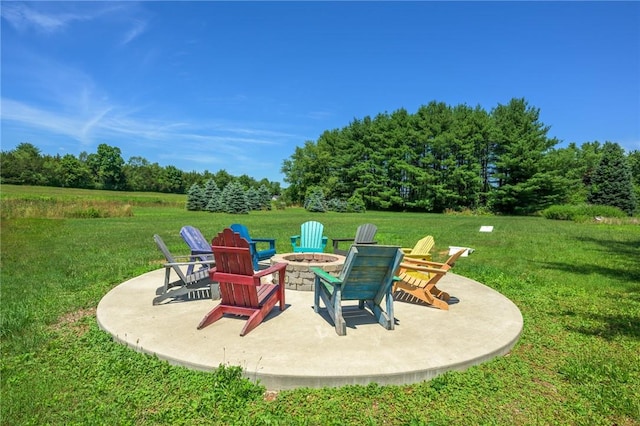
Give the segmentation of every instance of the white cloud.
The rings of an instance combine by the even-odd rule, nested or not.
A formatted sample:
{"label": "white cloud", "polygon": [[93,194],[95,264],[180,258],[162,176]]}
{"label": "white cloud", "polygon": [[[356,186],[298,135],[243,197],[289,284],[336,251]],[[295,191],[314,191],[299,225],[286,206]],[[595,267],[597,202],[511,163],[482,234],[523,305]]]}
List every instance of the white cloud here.
{"label": "white cloud", "polygon": [[24,31],[34,29],[49,34],[63,29],[75,21],[84,21],[94,19],[97,15],[95,12],[84,14],[62,11],[51,11],[37,10],[32,4],[20,3],[4,2],[1,13],[3,18],[7,20],[11,25],[19,31]]}
{"label": "white cloud", "polygon": [[135,20],[132,27],[126,32],[120,44],[125,45],[129,43],[143,33],[144,33],[147,27],[147,22],[140,20]]}

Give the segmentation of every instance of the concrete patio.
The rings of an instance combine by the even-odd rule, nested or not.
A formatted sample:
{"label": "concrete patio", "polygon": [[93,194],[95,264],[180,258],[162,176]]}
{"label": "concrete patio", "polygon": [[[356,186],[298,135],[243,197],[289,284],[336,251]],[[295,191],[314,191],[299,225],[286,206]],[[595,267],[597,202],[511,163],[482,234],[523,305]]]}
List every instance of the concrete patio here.
{"label": "concrete patio", "polygon": [[218,302],[207,298],[188,300],[176,300],[154,307],[151,302],[164,279],[164,269],[159,269],[129,280],[117,286],[104,296],[97,308],[97,319],[100,327],[114,336],[116,340],[138,351],[154,355],[173,364],[199,370],[212,371],[221,364],[242,366],[247,378],[260,381],[269,391],[305,387],[330,387],[351,384],[408,384],[430,379],[449,370],[463,370],[509,352],[519,338],[523,325],[523,318],[518,308],[506,297],[482,284],[449,272],[437,286],[451,294],[450,309],[446,311],[398,300],[394,302],[396,323],[395,330],[387,330],[372,320],[372,316],[353,305],[346,308],[347,336],[338,336],[326,312],[313,313],[313,292],[286,289],[286,309],[281,313],[276,306],[263,323],[244,337],[238,335],[246,320],[240,317],[226,317],[201,330],[195,329],[199,322]]}

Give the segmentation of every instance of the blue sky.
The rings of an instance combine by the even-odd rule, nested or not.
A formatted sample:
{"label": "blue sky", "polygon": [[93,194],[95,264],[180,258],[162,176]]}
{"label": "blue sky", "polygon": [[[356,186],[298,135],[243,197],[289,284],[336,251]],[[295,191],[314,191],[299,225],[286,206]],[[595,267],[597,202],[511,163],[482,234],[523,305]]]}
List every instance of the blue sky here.
{"label": "blue sky", "polygon": [[552,128],[547,136],[561,139],[560,148],[570,142],[614,141],[628,150],[640,149],[640,2],[116,2],[1,2],[1,150],[9,151],[22,142],[34,143],[44,155],[94,153],[101,142],[120,148],[125,161],[134,156],[187,171],[219,170],[282,182],[281,166],[304,141],[316,141],[323,131],[347,126],[352,120],[404,108],[411,113],[432,101],[483,107],[488,111],[521,96],[540,111],[540,120]]}

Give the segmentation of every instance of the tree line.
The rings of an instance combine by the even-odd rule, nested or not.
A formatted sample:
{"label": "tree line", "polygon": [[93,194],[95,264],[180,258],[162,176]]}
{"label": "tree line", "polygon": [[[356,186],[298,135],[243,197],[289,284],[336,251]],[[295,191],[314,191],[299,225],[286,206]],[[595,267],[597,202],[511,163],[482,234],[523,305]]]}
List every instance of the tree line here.
{"label": "tree line", "polygon": [[282,171],[288,184],[287,193],[292,202],[303,204],[310,193],[321,189],[325,197],[345,200],[355,196],[363,198],[367,210],[405,210],[435,212],[467,209],[507,214],[529,214],[557,204],[597,203],[613,205],[631,214],[635,211],[640,193],[640,151],[626,153],[616,142],[587,142],[578,147],[574,142],[561,149],[554,148],[560,141],[547,137],[550,127],[541,122],[539,109],[530,106],[524,98],[515,98],[505,105],[500,104],[488,112],[479,106],[474,108],[464,105],[451,106],[435,101],[420,107],[414,115],[404,109],[355,120],[343,128],[326,131],[315,141],[308,141],[296,149],[292,156],[283,162]]}
{"label": "tree line", "polygon": [[31,143],[21,143],[13,150],[0,152],[0,181],[5,184],[34,185],[77,188],[170,193],[184,194],[195,184],[201,184],[212,179],[223,189],[229,182],[237,182],[247,189],[265,186],[272,195],[279,195],[282,191],[279,182],[271,182],[265,178],[259,181],[247,175],[234,176],[223,170],[213,173],[206,171],[202,173],[193,171],[189,172],[182,171],[174,166],[161,166],[157,163],[151,163],[143,157],[137,156],[132,157],[125,163],[119,148],[105,144],[98,145],[96,153],[82,152],[78,157],[68,154],[61,156],[42,155],[39,149]]}

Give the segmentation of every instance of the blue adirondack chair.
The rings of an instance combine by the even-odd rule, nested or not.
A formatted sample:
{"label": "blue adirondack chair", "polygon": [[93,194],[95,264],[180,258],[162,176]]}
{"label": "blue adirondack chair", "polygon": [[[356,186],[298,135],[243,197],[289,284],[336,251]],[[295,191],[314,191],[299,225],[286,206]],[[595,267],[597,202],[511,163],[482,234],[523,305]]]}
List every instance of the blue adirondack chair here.
{"label": "blue adirondack chair", "polygon": [[[314,290],[314,310],[317,314],[320,309],[320,299],[324,303],[338,335],[346,335],[346,322],[343,316],[342,301],[357,300],[360,309],[367,307],[379,323],[388,330],[394,330],[394,316],[392,291],[396,272],[403,258],[403,254],[399,246],[371,245],[361,245],[355,244],[350,247],[341,274],[337,278],[318,267],[311,268],[315,275]],[[383,298],[386,303],[386,308],[382,307]]]}
{"label": "blue adirondack chair", "polygon": [[[214,259],[211,244],[203,235],[199,229],[189,225],[181,227],[180,235],[190,248],[191,252],[191,261],[199,260],[204,261],[213,261]],[[187,271],[188,274],[192,273],[195,265],[189,265]]]}
{"label": "blue adirondack chair", "polygon": [[[259,270],[259,261],[270,259],[272,257],[276,254],[275,239],[273,238],[254,238],[250,237],[247,227],[243,224],[231,224],[230,228],[237,233],[249,243],[251,253],[253,261],[254,270]],[[258,249],[257,243],[267,243],[270,247],[259,250]]]}
{"label": "blue adirondack chair", "polygon": [[323,224],[316,221],[309,221],[301,224],[301,232],[299,235],[291,236],[291,243],[293,248],[293,252],[323,252],[326,246],[328,239],[327,237],[323,235]]}

